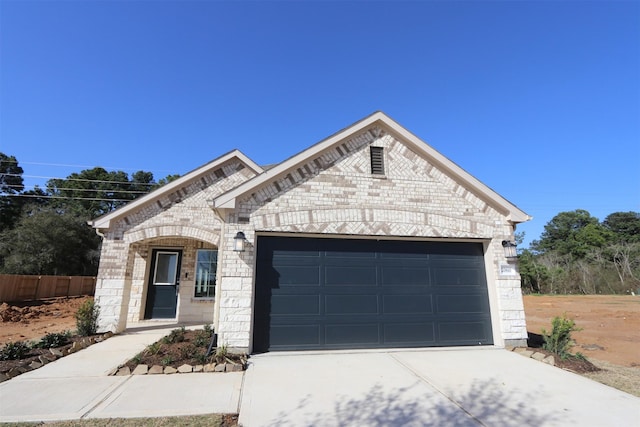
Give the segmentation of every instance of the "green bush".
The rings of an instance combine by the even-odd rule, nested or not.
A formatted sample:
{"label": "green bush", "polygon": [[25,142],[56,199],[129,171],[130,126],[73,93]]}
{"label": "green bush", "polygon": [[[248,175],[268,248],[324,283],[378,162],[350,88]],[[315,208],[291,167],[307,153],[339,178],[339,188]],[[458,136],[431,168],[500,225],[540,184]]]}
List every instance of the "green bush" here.
{"label": "green bush", "polygon": [[35,346],[37,348],[44,348],[42,349],[61,347],[65,345],[69,344],[71,335],[70,331],[66,331],[62,333],[50,333],[44,336]]}
{"label": "green bush", "polygon": [[180,328],[172,330],[169,335],[162,338],[162,342],[165,344],[171,344],[176,343],[183,342],[185,338],[185,328],[184,326]]}
{"label": "green bush", "polygon": [[96,304],[94,300],[87,300],[78,310],[75,315],[76,321],[77,331],[80,336],[88,336],[97,334],[98,324],[98,320],[100,309],[98,304]]}
{"label": "green bush", "polygon": [[0,360],[16,360],[21,359],[27,356],[31,349],[27,343],[20,341],[16,342],[10,342],[5,345],[0,351]]}
{"label": "green bush", "polygon": [[571,333],[582,329],[577,328],[574,321],[563,316],[564,317],[555,317],[552,321],[552,329],[550,333],[543,329],[542,333],[544,341],[543,348],[559,356],[564,360],[571,356],[572,356],[569,351],[575,343],[571,337]]}

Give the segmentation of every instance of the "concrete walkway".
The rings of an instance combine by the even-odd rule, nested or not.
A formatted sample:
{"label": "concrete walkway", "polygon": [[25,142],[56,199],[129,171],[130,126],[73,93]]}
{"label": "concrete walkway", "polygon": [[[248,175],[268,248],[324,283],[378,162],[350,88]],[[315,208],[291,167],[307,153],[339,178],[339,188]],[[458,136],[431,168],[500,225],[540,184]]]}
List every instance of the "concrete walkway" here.
{"label": "concrete walkway", "polygon": [[275,353],[253,356],[246,373],[156,375],[117,377],[105,375],[177,326],[166,327],[131,330],[26,374],[0,384],[0,422],[62,420],[88,418],[147,417],[217,413],[240,413],[240,422],[244,427],[265,426],[413,426],[436,425],[477,426],[587,426],[640,425],[640,399],[576,375],[504,350],[489,348],[430,349],[424,350],[299,353]]}
{"label": "concrete walkway", "polygon": [[85,418],[148,417],[218,413],[237,413],[243,373],[128,376],[106,376],[109,372],[170,332],[178,325],[145,325],[128,329],[126,333],[120,334],[32,371],[0,384],[0,422],[71,420]]}

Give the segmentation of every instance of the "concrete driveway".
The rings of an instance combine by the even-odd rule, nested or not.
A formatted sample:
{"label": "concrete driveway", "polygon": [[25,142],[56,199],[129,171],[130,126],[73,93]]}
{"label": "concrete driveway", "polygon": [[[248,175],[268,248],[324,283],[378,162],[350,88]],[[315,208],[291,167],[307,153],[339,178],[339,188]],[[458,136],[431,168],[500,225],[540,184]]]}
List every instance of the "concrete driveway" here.
{"label": "concrete driveway", "polygon": [[640,425],[640,399],[582,377],[505,350],[476,348],[441,350],[434,349],[414,351],[306,354],[278,353],[254,356],[251,360],[252,366],[246,371],[240,408],[240,422],[244,427],[261,426],[541,426],[623,426]]}
{"label": "concrete driveway", "polygon": [[215,413],[240,413],[240,422],[244,427],[265,426],[554,426],[640,426],[640,399],[579,376],[505,350],[489,348],[425,349],[418,350],[305,353],[273,353],[253,356],[245,373],[158,375],[117,377],[107,376],[108,372],[169,332],[170,328],[153,328],[127,332],[0,384],[0,422],[65,420],[90,418],[145,417]]}

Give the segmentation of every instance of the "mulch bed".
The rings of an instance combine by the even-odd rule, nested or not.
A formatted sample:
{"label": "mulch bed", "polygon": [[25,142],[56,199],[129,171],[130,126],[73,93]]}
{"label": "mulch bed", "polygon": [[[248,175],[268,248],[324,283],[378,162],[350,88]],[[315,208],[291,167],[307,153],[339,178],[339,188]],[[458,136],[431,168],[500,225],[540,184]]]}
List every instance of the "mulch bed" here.
{"label": "mulch bed", "polygon": [[211,342],[212,333],[210,329],[189,330],[181,329],[175,329],[167,336],[151,345],[123,365],[127,367],[132,371],[140,364],[151,366],[158,365],[164,367],[169,366],[177,368],[184,364],[191,365],[204,365],[210,363],[222,363],[229,362],[240,365],[246,369],[247,355],[226,352],[224,348],[213,347],[210,356],[205,355]]}
{"label": "mulch bed", "polygon": [[[113,334],[99,334],[94,336],[84,337],[76,335],[69,337],[69,343],[63,346],[53,347],[52,348],[59,351],[63,356],[54,357],[50,348],[31,348],[24,358],[13,360],[0,360],[0,374],[6,374],[11,371],[17,369],[23,373],[34,369],[29,367],[33,362],[45,364],[44,362],[48,363],[55,360],[60,357],[64,357],[77,349],[80,350],[105,339]],[[74,350],[70,349],[75,345]]]}
{"label": "mulch bed", "polygon": [[543,353],[549,356],[554,356],[556,366],[566,370],[580,374],[601,371],[601,369],[596,366],[585,358],[581,358],[573,355],[563,360],[557,355],[542,348],[544,341],[542,335],[529,332],[527,349],[534,352]]}

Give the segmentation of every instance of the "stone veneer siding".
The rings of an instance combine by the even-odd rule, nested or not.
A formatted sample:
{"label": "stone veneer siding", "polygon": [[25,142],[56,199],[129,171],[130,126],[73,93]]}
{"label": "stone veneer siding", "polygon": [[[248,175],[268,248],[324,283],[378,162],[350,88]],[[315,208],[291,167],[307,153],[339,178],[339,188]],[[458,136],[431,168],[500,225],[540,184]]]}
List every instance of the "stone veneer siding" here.
{"label": "stone veneer siding", "polygon": [[[519,276],[499,276],[499,264],[507,264],[500,241],[513,237],[514,230],[507,218],[479,196],[463,186],[380,127],[373,127],[345,141],[241,199],[236,202],[236,209],[227,213],[225,231],[220,243],[228,249],[221,252],[222,278],[217,311],[219,342],[235,349],[247,351],[251,346],[255,246],[250,245],[246,252],[238,254],[230,250],[236,231],[243,231],[252,245],[256,243],[256,233],[275,232],[289,232],[313,235],[352,236],[383,236],[392,238],[427,239],[453,238],[463,241],[484,241],[486,250],[485,259],[495,345],[522,344],[527,336]],[[384,147],[386,175],[378,176],[370,174],[369,145]]]}
{"label": "stone veneer siding", "polygon": [[101,310],[99,321],[100,330],[118,332],[125,329],[127,322],[135,322],[143,319],[151,253],[153,248],[173,248],[182,250],[181,281],[179,294],[177,318],[178,322],[213,322],[214,300],[193,298],[194,286],[195,254],[197,249],[218,247],[223,224],[210,207],[211,199],[235,187],[254,176],[254,172],[235,159],[227,162],[195,179],[173,192],[142,206],[137,210],[117,219],[105,233],[101,253],[100,267],[96,287],[96,300]]}

